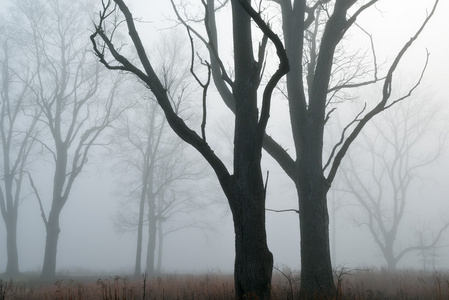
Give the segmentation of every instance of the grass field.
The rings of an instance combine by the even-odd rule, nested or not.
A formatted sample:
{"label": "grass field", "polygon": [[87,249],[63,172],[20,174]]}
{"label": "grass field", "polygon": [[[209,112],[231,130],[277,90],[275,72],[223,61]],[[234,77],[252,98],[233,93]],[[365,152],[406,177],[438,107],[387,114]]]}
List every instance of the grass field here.
{"label": "grass field", "polygon": [[[65,275],[59,279],[51,282],[39,280],[37,275],[26,274],[14,280],[0,279],[0,300],[73,300],[96,299],[103,300],[166,299],[233,299],[234,293],[232,275],[216,273],[201,275],[166,275],[157,277],[133,279],[126,277],[116,276],[104,277],[92,276],[82,277]],[[394,273],[378,270],[340,270],[336,275],[336,283],[338,287],[338,292],[333,299],[449,299],[449,273],[412,271],[402,271]],[[274,272],[272,283],[272,293],[273,299],[298,299],[300,280],[299,274],[286,269],[279,269]]]}

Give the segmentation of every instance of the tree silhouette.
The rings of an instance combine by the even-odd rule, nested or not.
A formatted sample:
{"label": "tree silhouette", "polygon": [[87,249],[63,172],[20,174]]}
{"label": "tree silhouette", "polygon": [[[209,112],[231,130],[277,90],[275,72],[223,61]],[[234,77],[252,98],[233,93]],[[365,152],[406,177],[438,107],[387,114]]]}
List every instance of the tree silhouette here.
{"label": "tree silhouette", "polygon": [[[427,60],[421,74],[409,91],[395,99],[392,95],[393,76],[404,55],[420,35],[436,9],[439,1],[435,1],[432,9],[412,37],[403,46],[389,65],[384,76],[378,75],[378,66],[371,36],[368,34],[373,52],[372,59],[372,67],[361,67],[364,63],[355,55],[339,53],[346,47],[360,42],[346,37],[348,32],[357,28],[357,19],[362,17],[365,11],[374,7],[378,0],[364,1],[342,0],[329,1],[283,0],[259,2],[259,15],[270,20],[282,29],[282,35],[291,70],[286,75],[285,88],[280,88],[288,103],[290,125],[294,147],[293,155],[271,136],[266,134],[263,139],[263,147],[278,163],[295,184],[297,190],[299,211],[301,250],[301,297],[310,298],[316,295],[328,296],[333,294],[335,290],[330,254],[329,239],[329,222],[327,202],[327,195],[341,163],[351,145],[365,126],[373,117],[399,102],[409,97],[419,84],[427,64]],[[173,0],[172,4],[179,20],[204,43],[209,51],[214,83],[226,105],[237,114],[234,82],[220,56],[220,38],[216,18],[216,14],[228,1],[202,0],[204,18],[196,19],[189,12],[188,8],[181,3],[179,8]],[[339,134],[340,138],[327,154],[325,150],[325,127],[330,125],[329,119],[339,103],[348,98],[347,92],[382,80],[382,90],[376,103],[371,102],[350,121]],[[259,57],[263,59],[267,46],[266,38],[259,43]],[[196,30],[198,22],[206,27],[206,34],[202,35],[200,29]],[[251,1],[231,1],[232,5],[237,2],[246,7]],[[278,25],[273,17],[279,14],[280,9],[281,19]],[[264,69],[264,65],[259,65],[260,69]],[[274,3],[274,10],[270,2]]]}
{"label": "tree silhouette", "polygon": [[[60,214],[68,199],[74,183],[87,162],[89,150],[93,147],[101,134],[119,114],[113,106],[113,100],[116,93],[117,79],[105,77],[100,71],[100,65],[88,51],[88,41],[79,29],[88,24],[88,11],[84,4],[58,0],[42,1],[21,0],[15,3],[14,15],[16,24],[20,29],[24,45],[24,54],[28,59],[29,64],[36,67],[36,74],[30,87],[35,107],[40,115],[39,122],[42,126],[42,134],[37,142],[48,151],[54,163],[51,207],[47,215],[37,186],[31,182],[39,202],[42,217],[46,230],[46,238],[44,259],[41,278],[55,278],[57,247],[60,230],[59,222]],[[103,87],[109,91],[104,94]]]}
{"label": "tree silhouette", "polygon": [[[177,135],[192,146],[203,156],[213,169],[228,200],[234,218],[236,256],[235,263],[235,289],[237,298],[256,296],[261,299],[270,298],[270,289],[273,261],[272,255],[267,246],[265,226],[265,188],[260,165],[264,132],[268,121],[272,94],[277,82],[289,70],[288,63],[282,43],[254,10],[245,2],[231,1],[233,14],[234,54],[235,79],[232,83],[235,100],[236,116],[235,122],[233,174],[231,174],[206,141],[206,99],[209,77],[203,82],[192,70],[192,74],[203,89],[203,96],[201,100],[204,110],[200,135],[187,126],[185,122],[176,112],[171,102],[167,91],[155,71],[137,30],[131,13],[123,1],[115,0],[115,5],[110,1],[103,1],[103,7],[91,38],[94,50],[100,60],[108,69],[126,71],[134,74],[150,89],[164,113],[170,126]],[[263,32],[275,44],[280,61],[280,66],[273,74],[263,92],[262,103],[259,111],[257,91],[259,87],[263,58],[256,61],[253,55],[251,17]],[[137,55],[142,68],[130,61],[113,42],[114,33],[120,24],[125,24],[132,44],[133,50]],[[116,22],[116,13],[120,13],[124,18],[125,23]],[[204,62],[205,67],[209,69],[211,64]],[[242,8],[241,3],[247,4]]]}
{"label": "tree silhouette", "polygon": [[26,176],[30,153],[35,144],[36,132],[36,125],[40,112],[32,108],[30,96],[31,92],[31,84],[34,74],[30,66],[26,66],[18,50],[21,46],[19,42],[14,35],[15,31],[7,25],[0,26],[1,46],[0,64],[1,68],[0,83],[0,128],[1,153],[0,174],[0,209],[2,217],[5,223],[7,236],[6,240],[7,256],[6,276],[14,276],[19,274],[19,260],[17,244],[17,224],[19,213],[19,205],[23,199],[23,180]]}

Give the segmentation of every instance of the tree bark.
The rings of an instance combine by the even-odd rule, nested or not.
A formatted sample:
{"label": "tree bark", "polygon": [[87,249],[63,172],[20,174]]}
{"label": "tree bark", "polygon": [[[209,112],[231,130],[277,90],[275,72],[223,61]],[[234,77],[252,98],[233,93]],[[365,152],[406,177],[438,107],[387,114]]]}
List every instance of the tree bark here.
{"label": "tree bark", "polygon": [[[235,236],[235,254],[236,252],[234,274],[235,290],[237,299],[270,299],[271,293],[271,283],[273,263],[273,257],[267,246],[265,226],[265,208],[259,203],[265,201],[264,196],[259,194],[261,192],[248,190],[238,194],[252,196],[245,199],[240,198],[235,200],[239,202],[238,208],[233,212]],[[252,195],[260,195],[256,198]]]}
{"label": "tree bark", "polygon": [[235,267],[234,274],[236,298],[241,299],[247,298],[252,299],[271,299],[271,284],[273,261],[273,257],[267,246],[265,223],[265,190],[260,163],[261,161],[262,140],[258,141],[258,116],[257,99],[258,79],[257,64],[253,56],[251,26],[251,18],[242,7],[238,0],[232,0],[235,80],[233,88],[233,93],[235,100],[234,169],[232,190],[227,194],[233,216],[235,235]]}
{"label": "tree bark", "polygon": [[335,288],[330,257],[329,234],[329,221],[326,195],[330,186],[327,183],[324,177],[318,175],[311,178],[306,176],[298,188],[299,206],[300,234],[301,240],[300,244],[301,250],[301,289],[300,291],[301,299],[312,299],[317,296],[322,297],[332,297],[335,292]]}

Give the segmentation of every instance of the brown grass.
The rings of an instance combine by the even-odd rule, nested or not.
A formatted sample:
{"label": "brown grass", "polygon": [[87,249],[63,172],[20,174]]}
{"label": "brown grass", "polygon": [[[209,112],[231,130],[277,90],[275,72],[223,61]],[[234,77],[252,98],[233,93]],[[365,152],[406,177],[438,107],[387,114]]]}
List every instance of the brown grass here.
{"label": "brown grass", "polygon": [[[16,280],[5,281],[0,278],[0,300],[83,300],[90,299],[94,300],[175,299],[234,299],[233,276],[216,273],[202,275],[167,275],[158,277],[133,279],[117,276],[98,279],[94,276],[74,279],[65,277],[52,282],[41,281],[36,278],[25,276]],[[449,273],[410,271],[391,273],[384,271],[362,270],[340,270],[336,276],[336,282],[340,293],[332,299],[349,299],[353,300],[378,299],[449,299]],[[287,269],[275,271],[272,282],[273,294],[273,299],[298,299],[300,279],[298,274]]]}

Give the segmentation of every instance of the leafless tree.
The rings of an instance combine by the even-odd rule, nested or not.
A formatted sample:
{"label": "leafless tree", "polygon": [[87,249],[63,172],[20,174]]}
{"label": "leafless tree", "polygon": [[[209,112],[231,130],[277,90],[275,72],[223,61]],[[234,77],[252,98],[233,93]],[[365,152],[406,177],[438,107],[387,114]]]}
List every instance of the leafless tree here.
{"label": "leafless tree", "polygon": [[116,93],[117,81],[101,74],[100,66],[89,51],[88,41],[82,28],[87,28],[89,21],[89,12],[87,3],[54,0],[40,1],[21,0],[15,3],[14,17],[16,21],[16,26],[20,29],[29,64],[36,67],[36,74],[31,85],[32,95],[36,108],[41,114],[39,120],[48,135],[37,140],[49,153],[54,163],[51,207],[47,215],[37,187],[32,180],[31,182],[39,202],[42,218],[45,224],[46,232],[45,254],[41,276],[45,278],[55,278],[58,237],[60,233],[59,221],[61,212],[69,197],[73,184],[87,162],[89,150],[94,146],[100,135],[118,114],[113,105],[113,100]]}
{"label": "leafless tree", "polygon": [[[233,14],[234,56],[235,79],[232,83],[235,100],[236,114],[234,146],[234,169],[232,175],[206,141],[206,98],[208,79],[202,80],[192,72],[204,92],[201,100],[204,108],[200,135],[186,125],[185,121],[177,115],[160,77],[158,77],[136,29],[132,15],[122,0],[113,1],[103,1],[104,8],[101,12],[91,38],[94,50],[103,64],[110,69],[131,72],[146,84],[154,95],[165,114],[168,123],[178,136],[191,145],[204,157],[213,169],[228,200],[233,214],[236,238],[235,283],[236,297],[241,298],[245,295],[253,295],[261,299],[270,298],[270,286],[273,263],[272,253],[267,248],[265,225],[265,187],[260,166],[263,137],[268,120],[272,93],[278,81],[288,70],[288,64],[282,43],[246,1],[244,8],[238,0],[231,1]],[[257,94],[263,60],[255,61],[253,50],[251,18],[256,21],[260,28],[275,44],[281,62],[279,68],[272,76],[264,89],[262,100],[262,106],[258,109]],[[141,68],[127,59],[113,41],[113,32],[117,29],[114,17],[119,13],[124,17],[133,49],[138,55]],[[210,64],[205,62],[205,67],[210,68]]]}
{"label": "leafless tree", "polygon": [[[121,150],[120,164],[125,166],[127,180],[121,179],[126,185],[125,191],[129,192],[127,203],[134,198],[140,198],[139,208],[136,219],[135,209],[121,209],[116,219],[115,225],[121,229],[137,229],[137,245],[135,271],[135,276],[139,276],[141,272],[141,264],[143,232],[144,222],[148,225],[148,241],[146,265],[146,273],[151,275],[161,270],[163,239],[168,233],[183,228],[207,224],[193,219],[182,225],[175,221],[176,225],[167,231],[162,230],[163,225],[176,219],[176,215],[188,212],[193,215],[202,205],[196,205],[195,198],[202,198],[186,190],[181,190],[178,186],[185,185],[187,181],[198,180],[207,175],[201,162],[185,153],[185,146],[180,139],[174,137],[156,100],[145,96],[146,89],[138,86],[133,88],[136,92],[136,98],[140,99],[128,112],[121,117],[116,133],[116,142]],[[156,46],[153,52],[158,62],[157,69],[169,94],[172,103],[175,108],[176,113],[181,114],[190,104],[188,100],[195,92],[195,87],[188,79],[190,65],[188,53],[181,53],[188,40],[178,31],[172,29],[170,33],[161,37],[161,43]],[[190,121],[195,122],[195,117],[190,116]],[[157,267],[155,267],[156,259],[157,252]],[[132,174],[138,174],[138,179]],[[156,243],[158,247],[156,253]]]}
{"label": "leafless tree", "polygon": [[[163,239],[169,232],[162,230],[164,225],[183,213],[194,215],[202,205],[195,200],[202,197],[197,193],[192,193],[191,189],[181,188],[186,184],[190,186],[189,181],[196,181],[207,175],[202,162],[189,156],[182,141],[174,137],[167,124],[162,112],[155,100],[143,99],[137,103],[122,116],[116,127],[117,142],[120,146],[120,165],[124,166],[127,171],[124,175],[126,179],[121,179],[124,184],[130,200],[139,199],[139,208],[137,212],[131,208],[131,204],[127,201],[126,209],[122,208],[114,223],[121,229],[130,230],[137,230],[137,247],[135,271],[136,276],[141,275],[141,258],[144,223],[148,225],[148,242],[145,273],[153,275],[161,268],[161,263]],[[204,225],[205,223],[192,219],[187,223],[173,222],[169,231],[173,232],[183,228]],[[156,256],[156,244],[158,244],[157,255],[157,268],[155,268]]]}
{"label": "leafless tree", "polygon": [[[271,8],[273,3],[278,14],[280,9],[281,21],[278,27],[282,28],[282,35],[290,65],[290,70],[286,76],[285,89],[281,88],[288,102],[289,114],[294,150],[293,155],[270,135],[266,134],[263,140],[263,147],[279,164],[296,186],[298,197],[301,249],[301,297],[306,298],[316,295],[329,296],[334,294],[335,288],[330,256],[329,235],[329,220],[327,202],[327,194],[342,161],[351,145],[365,126],[373,117],[399,102],[409,97],[420,83],[428,60],[424,59],[422,72],[409,90],[397,98],[392,97],[393,76],[404,55],[420,35],[436,9],[438,2],[437,0],[414,34],[403,46],[386,69],[385,74],[379,75],[375,51],[371,56],[371,67],[362,67],[366,62],[359,60],[356,54],[339,55],[345,48],[359,42],[348,37],[348,32],[356,29],[365,31],[356,26],[358,18],[362,17],[364,12],[375,7],[377,0],[366,1],[338,0],[333,1],[275,0],[258,2],[260,15],[274,22]],[[177,13],[179,21],[197,35],[205,44],[209,50],[212,72],[215,85],[224,101],[231,110],[237,113],[234,91],[235,83],[220,57],[220,43],[216,21],[217,10],[227,1],[204,0],[203,4],[205,13],[204,20],[206,35],[195,29],[199,21],[190,17],[185,6],[177,6],[175,1],[171,1]],[[327,154],[325,150],[325,127],[332,124],[329,120],[337,105],[357,88],[378,82],[382,82],[382,90],[377,101],[366,106],[343,129],[338,140]],[[263,61],[267,43],[263,39],[259,45],[259,61]],[[240,4],[246,7],[251,1],[230,1],[234,5]],[[368,40],[371,45],[369,53],[374,50],[372,38],[367,34]],[[257,66],[263,71],[264,64]],[[357,94],[350,98],[357,99]]]}
{"label": "leafless tree", "polygon": [[[364,1],[337,0],[333,1],[279,0],[273,1],[281,12],[282,20],[280,26],[290,67],[286,82],[286,89],[295,155],[293,156],[269,135],[260,133],[266,126],[272,92],[286,64],[281,60],[280,70],[266,82],[259,122],[254,122],[258,117],[255,92],[261,83],[265,62],[268,40],[274,44],[277,54],[281,56],[284,52],[282,44],[262,20],[262,16],[271,20],[270,9],[265,9],[263,0],[259,2],[258,13],[250,7],[251,2],[246,0],[217,1],[211,0],[201,1],[204,17],[197,19],[188,14],[188,5],[177,6],[175,1],[171,1],[180,22],[188,28],[189,32],[204,43],[209,51],[210,66],[215,86],[226,104],[236,115],[234,142],[234,175],[230,175],[221,163],[216,165],[216,155],[210,156],[209,147],[204,147],[205,135],[201,141],[183,126],[181,120],[171,117],[172,111],[164,101],[165,93],[158,81],[132,20],[132,16],[123,1],[115,1],[125,17],[130,35],[144,69],[139,69],[121,54],[111,41],[111,32],[104,26],[113,26],[106,20],[113,20],[114,13],[106,9],[102,13],[92,38],[95,50],[100,59],[108,68],[129,71],[135,74],[151,88],[167,116],[170,126],[185,140],[198,149],[213,167],[229,200],[236,228],[236,257],[235,280],[237,296],[241,296],[268,282],[270,275],[258,276],[259,280],[246,281],[253,277],[245,270],[253,270],[251,261],[264,261],[260,274],[271,274],[272,265],[268,249],[252,251],[250,256],[242,254],[252,247],[240,246],[240,235],[250,223],[253,230],[264,225],[264,217],[247,217],[243,223],[240,211],[248,212],[245,199],[235,205],[236,191],[242,192],[237,198],[245,196],[251,191],[253,197],[265,198],[265,188],[260,171],[260,153],[253,146],[262,141],[265,149],[275,159],[294,182],[298,191],[301,241],[301,296],[308,297],[333,294],[335,289],[330,257],[327,200],[327,194],[343,158],[351,145],[367,123],[376,115],[409,96],[420,82],[422,73],[408,93],[396,99],[391,98],[393,75],[404,55],[421,33],[436,9],[437,1],[414,35],[397,54],[383,76],[377,76],[377,65],[375,55],[372,76],[357,72],[339,72],[335,60],[336,51],[343,48],[343,42],[352,43],[351,39],[343,39],[366,10],[374,7],[378,0]],[[324,128],[335,109],[332,99],[338,99],[335,94],[380,81],[384,84],[377,103],[361,111],[342,131],[341,138],[332,149],[327,159],[323,159]],[[221,55],[216,18],[217,11],[227,3],[231,3],[234,50],[232,73],[227,71]],[[322,27],[315,48],[311,48],[309,61],[304,59],[305,48],[309,43],[307,35],[314,26]],[[261,37],[256,61],[253,48],[256,38],[251,32],[251,18],[266,35]],[[247,180],[245,184],[229,185],[225,182],[229,175],[234,180]],[[257,229],[261,234],[258,239],[265,245],[265,231]],[[240,187],[248,187],[257,182],[257,189],[247,189],[245,193]],[[259,205],[251,210],[255,216],[264,201],[258,201]],[[318,10],[323,12],[320,21],[316,23]],[[249,162],[249,166],[257,165],[257,170],[243,167]],[[95,37],[100,37],[104,44],[99,44]],[[107,2],[105,8],[110,8],[111,3]],[[246,99],[251,99],[251,107]]]}
{"label": "leafless tree", "polygon": [[5,274],[10,277],[19,274],[19,260],[17,244],[17,224],[19,213],[19,205],[23,199],[23,193],[22,188],[23,180],[26,175],[30,152],[34,144],[36,132],[36,124],[39,112],[30,108],[30,102],[31,84],[34,74],[33,70],[29,67],[20,55],[20,46],[15,38],[13,28],[4,23],[0,27],[0,65],[1,69],[0,82],[0,133],[1,147],[0,152],[1,156],[0,171],[0,209],[6,228],[7,265]]}
{"label": "leafless tree", "polygon": [[443,233],[449,226],[449,222],[445,223],[433,236],[432,240],[424,240],[422,236],[414,243],[405,247],[400,245],[400,233],[407,223],[407,205],[413,197],[413,188],[419,185],[419,182],[424,180],[420,175],[420,171],[437,160],[442,152],[447,130],[439,132],[435,139],[431,136],[440,126],[433,126],[439,118],[435,110],[423,109],[416,99],[411,99],[407,102],[402,103],[391,109],[381,117],[373,122],[375,128],[363,135],[364,139],[363,144],[356,148],[357,154],[348,155],[348,165],[342,168],[342,177],[347,190],[355,199],[366,216],[355,219],[356,224],[367,228],[386,261],[387,270],[395,270],[398,263],[404,256],[410,253],[434,249],[441,238]]}

